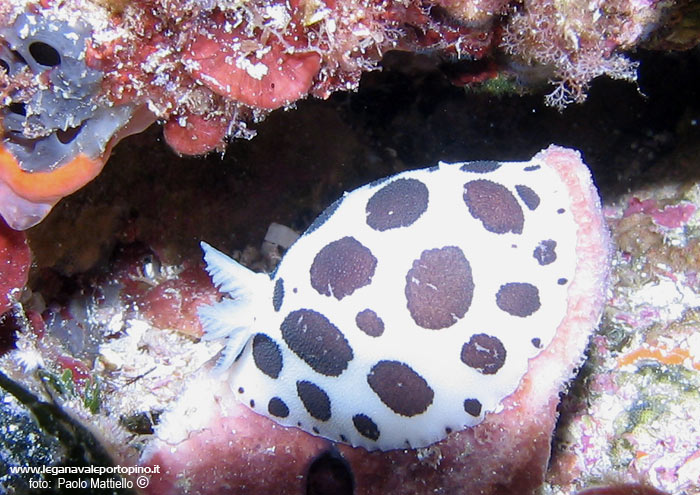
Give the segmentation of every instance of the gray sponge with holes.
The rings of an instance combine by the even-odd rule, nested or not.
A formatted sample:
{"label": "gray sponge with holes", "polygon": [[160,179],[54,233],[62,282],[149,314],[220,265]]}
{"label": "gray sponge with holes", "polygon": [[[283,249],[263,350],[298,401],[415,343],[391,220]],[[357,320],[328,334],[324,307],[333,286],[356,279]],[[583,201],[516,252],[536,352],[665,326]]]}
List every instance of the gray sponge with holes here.
{"label": "gray sponge with holes", "polygon": [[27,91],[11,95],[13,101],[0,109],[4,145],[16,158],[24,170],[32,172],[52,170],[68,162],[80,152],[94,159],[102,154],[111,136],[129,120],[132,108],[125,106],[115,108],[98,101],[103,75],[101,71],[88,67],[85,62],[86,40],[91,34],[87,26],[33,13],[25,13],[17,17],[13,25],[0,29],[0,65],[12,79],[27,69],[34,77],[34,86],[27,97]]}

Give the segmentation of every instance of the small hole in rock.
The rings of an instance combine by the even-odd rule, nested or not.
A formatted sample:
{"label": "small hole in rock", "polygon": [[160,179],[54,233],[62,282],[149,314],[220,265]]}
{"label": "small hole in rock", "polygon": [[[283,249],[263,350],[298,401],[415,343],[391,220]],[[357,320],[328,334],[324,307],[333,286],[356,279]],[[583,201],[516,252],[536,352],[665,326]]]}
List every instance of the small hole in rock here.
{"label": "small hole in rock", "polygon": [[26,63],[26,61],[22,55],[18,52],[16,50],[12,50],[12,54],[17,60],[19,62],[24,65],[28,65]]}
{"label": "small hole in rock", "polygon": [[73,141],[78,135],[82,127],[83,126],[79,126],[63,130],[60,129],[56,131],[56,135],[59,141],[63,144],[67,144]]}
{"label": "small hole in rock", "polygon": [[315,459],[309,468],[306,487],[306,495],[353,495],[354,491],[354,480],[350,466],[344,458],[336,451],[327,451]]}
{"label": "small hole in rock", "polygon": [[57,66],[61,63],[61,57],[57,50],[48,44],[41,42],[34,42],[29,47],[29,51],[35,61],[41,65],[50,67]]}
{"label": "small hole in rock", "polygon": [[8,131],[6,128],[5,131],[4,138],[15,145],[22,147],[26,153],[32,153],[37,145],[37,140],[31,139],[26,138],[22,132],[14,131]]}
{"label": "small hole in rock", "polygon": [[17,334],[22,328],[21,323],[14,313],[14,312],[9,311],[0,316],[0,356],[13,349],[16,347]]}
{"label": "small hole in rock", "polygon": [[149,435],[154,433],[154,426],[158,424],[161,412],[160,410],[155,410],[153,411],[143,411],[128,415],[123,415],[119,418],[119,422],[128,432],[140,435]]}
{"label": "small hole in rock", "polygon": [[24,103],[20,102],[13,102],[8,105],[8,107],[9,111],[15,114],[19,115],[26,116],[26,107]]}
{"label": "small hole in rock", "polygon": [[[26,65],[25,59],[16,51],[10,49],[0,38],[0,56],[3,56],[0,59],[0,68],[3,68],[8,75],[15,75],[10,73],[14,62],[19,64]],[[3,50],[3,46],[5,49]]]}

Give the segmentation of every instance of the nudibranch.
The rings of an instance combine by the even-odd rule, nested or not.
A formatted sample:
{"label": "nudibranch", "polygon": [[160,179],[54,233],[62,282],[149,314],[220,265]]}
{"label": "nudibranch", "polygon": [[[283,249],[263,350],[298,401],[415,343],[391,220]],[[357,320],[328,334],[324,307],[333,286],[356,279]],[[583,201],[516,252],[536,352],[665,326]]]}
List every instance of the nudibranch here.
{"label": "nudibranch", "polygon": [[[103,75],[101,71],[88,66],[86,61],[87,41],[91,33],[88,27],[79,21],[69,22],[46,12],[28,12],[18,16],[12,25],[0,28],[0,74],[5,73],[15,85],[7,89],[7,99],[0,108],[0,213],[12,228],[22,230],[37,224],[46,216],[57,201],[80,188],[98,175],[107,160],[111,147],[124,136],[143,130],[154,118],[141,108],[128,104],[115,106],[99,99]],[[16,87],[22,78],[32,78],[34,89]]]}
{"label": "nudibranch", "polygon": [[[499,412],[527,374],[529,361],[548,350],[559,329],[568,325],[575,312],[593,328],[601,312],[601,298],[591,298],[591,303],[570,295],[570,288],[604,280],[608,262],[608,237],[589,171],[576,152],[553,146],[526,162],[506,163],[491,161],[444,163],[426,169],[403,172],[347,193],[325,210],[287,251],[273,274],[254,273],[203,242],[207,269],[217,287],[231,296],[198,311],[207,339],[227,339],[217,369],[225,371],[232,390],[242,404],[282,425],[300,428],[310,434],[373,451],[425,447],[446,438],[450,433],[479,425],[489,414]],[[602,239],[593,264],[584,252],[589,238]],[[553,375],[550,380],[561,383],[562,377]]]}

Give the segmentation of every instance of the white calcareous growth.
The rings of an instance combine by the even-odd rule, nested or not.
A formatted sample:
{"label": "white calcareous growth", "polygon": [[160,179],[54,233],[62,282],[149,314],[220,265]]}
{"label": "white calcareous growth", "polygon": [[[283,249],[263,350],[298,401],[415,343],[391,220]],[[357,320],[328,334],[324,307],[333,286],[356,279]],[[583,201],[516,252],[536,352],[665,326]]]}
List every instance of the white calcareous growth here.
{"label": "white calcareous growth", "polygon": [[[200,309],[206,339],[228,339],[218,367],[227,370],[233,392],[243,404],[281,424],[300,428],[312,434],[371,450],[425,447],[457,431],[480,424],[489,412],[498,412],[505,398],[514,392],[528,370],[528,362],[549,346],[569,311],[569,286],[586,268],[577,265],[580,231],[571,190],[592,189],[589,171],[579,159],[566,168],[548,163],[545,153],[571,152],[553,146],[528,162],[504,163],[493,161],[445,163],[426,169],[403,172],[347,193],[323,212],[286,253],[274,274],[254,273],[203,242],[207,268],[217,286],[232,297]],[[600,215],[599,199],[593,194],[594,211]]]}

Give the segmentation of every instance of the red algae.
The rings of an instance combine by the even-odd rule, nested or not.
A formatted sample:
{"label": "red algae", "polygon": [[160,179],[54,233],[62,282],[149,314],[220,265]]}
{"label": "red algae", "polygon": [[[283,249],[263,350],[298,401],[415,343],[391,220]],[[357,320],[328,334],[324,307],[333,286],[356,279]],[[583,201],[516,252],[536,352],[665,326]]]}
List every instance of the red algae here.
{"label": "red algae", "polygon": [[202,334],[202,329],[197,316],[197,309],[204,301],[214,302],[217,298],[216,291],[208,283],[208,277],[201,267],[195,266],[183,270],[176,279],[167,280],[149,289],[135,300],[143,315],[154,327],[164,329],[175,329],[185,334],[199,338]]}
{"label": "red algae", "polygon": [[305,51],[282,40],[261,43],[259,32],[246,33],[246,28],[232,29],[222,16],[217,16],[212,20],[214,26],[193,40],[187,49],[183,59],[185,66],[190,68],[196,80],[218,94],[253,107],[271,110],[287,105],[308,94],[313,81],[320,69],[320,57],[318,53]]}
{"label": "red algae", "polygon": [[561,109],[574,102],[583,102],[586,98],[586,91],[590,82],[596,77],[604,75],[617,79],[635,81],[637,64],[624,56],[621,51],[630,48],[643,39],[645,30],[640,26],[652,26],[659,22],[663,9],[655,2],[620,1],[562,2],[555,0],[530,0],[524,2],[514,13],[505,27],[502,45],[505,50],[514,57],[513,69],[521,74],[524,80],[532,76],[531,69],[536,66],[544,70],[546,77],[554,82],[556,88],[545,98],[548,104]]}
{"label": "red algae", "polygon": [[26,235],[11,229],[0,218],[0,315],[12,307],[13,301],[17,299],[18,295],[18,290],[23,288],[27,282],[31,258],[31,253],[27,243]]}
{"label": "red algae", "polygon": [[222,117],[213,117],[209,118],[194,114],[189,114],[182,116],[174,116],[163,125],[163,134],[167,143],[176,153],[187,155],[200,155],[205,154],[215,149],[224,149],[228,126],[228,122]]}

